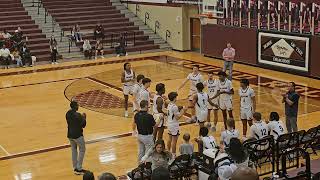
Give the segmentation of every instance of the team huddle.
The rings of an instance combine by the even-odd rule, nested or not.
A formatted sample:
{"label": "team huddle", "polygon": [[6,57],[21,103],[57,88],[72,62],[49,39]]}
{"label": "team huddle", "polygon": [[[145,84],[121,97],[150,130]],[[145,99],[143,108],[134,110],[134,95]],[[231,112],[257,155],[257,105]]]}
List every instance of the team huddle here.
{"label": "team huddle", "polygon": [[[128,117],[128,96],[132,94],[133,112],[140,112],[140,102],[144,100],[148,102],[149,111],[153,116],[156,122],[154,133],[153,135],[154,139],[162,139],[165,127],[167,127],[169,138],[166,148],[174,154],[176,153],[176,145],[179,134],[179,119],[186,115],[186,111],[190,112],[190,118],[186,117],[188,123],[197,122],[200,127],[200,141],[202,145],[202,149],[207,149],[211,146],[217,146],[217,144],[212,136],[209,136],[205,129],[215,132],[217,126],[219,109],[222,111],[225,132],[224,130],[221,134],[221,138],[220,145],[227,147],[231,138],[234,137],[239,138],[239,132],[235,128],[235,123],[233,119],[233,104],[232,100],[235,92],[231,81],[227,78],[227,74],[223,71],[219,71],[217,80],[214,77],[214,72],[208,72],[206,81],[199,71],[199,65],[194,65],[192,71],[181,85],[176,92],[169,92],[167,97],[163,95],[166,93],[164,84],[159,82],[156,86],[156,93],[150,93],[148,89],[151,83],[151,79],[147,78],[140,74],[136,76],[129,63],[125,63],[121,80],[123,84],[123,90],[125,101],[125,117]],[[254,89],[250,87],[248,79],[241,79],[238,93],[240,97],[240,116],[243,126],[243,139],[249,139],[251,138],[260,139],[270,134],[276,138],[280,135],[285,133],[284,127],[282,123],[279,119],[279,114],[273,111],[270,115],[270,122],[263,122],[260,112],[256,112],[256,102]],[[178,92],[190,81],[190,86],[188,98],[188,106],[178,106],[176,103],[178,96]],[[248,137],[247,135],[247,123],[250,127]],[[213,112],[213,124],[211,124],[211,112]]]}

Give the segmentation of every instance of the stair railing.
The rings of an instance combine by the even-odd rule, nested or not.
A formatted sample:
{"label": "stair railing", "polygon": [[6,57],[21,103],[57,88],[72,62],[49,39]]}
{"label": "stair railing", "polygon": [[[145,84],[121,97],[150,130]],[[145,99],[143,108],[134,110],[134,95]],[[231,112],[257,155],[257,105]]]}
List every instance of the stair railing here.
{"label": "stair railing", "polygon": [[138,4],[137,3],[135,7],[135,11],[136,17],[137,15],[140,10],[140,5]]}
{"label": "stair railing", "polygon": [[156,35],[157,33],[157,29],[161,28],[160,27],[160,23],[157,19],[157,21],[155,21],[155,31],[154,29],[155,33]]}
{"label": "stair railing", "polygon": [[172,37],[171,36],[171,32],[168,30],[166,30],[166,38],[165,42],[167,43],[168,38]]}
{"label": "stair railing", "polygon": [[150,18],[150,14],[147,12],[145,12],[145,25],[147,25],[147,20],[151,19]]}

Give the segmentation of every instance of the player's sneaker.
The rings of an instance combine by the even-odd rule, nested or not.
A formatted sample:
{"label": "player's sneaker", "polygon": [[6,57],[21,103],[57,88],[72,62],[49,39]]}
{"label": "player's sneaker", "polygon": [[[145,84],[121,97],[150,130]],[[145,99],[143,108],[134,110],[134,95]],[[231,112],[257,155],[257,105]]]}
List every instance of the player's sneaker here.
{"label": "player's sneaker", "polygon": [[125,115],[124,115],[127,119],[128,115],[128,111],[125,111]]}

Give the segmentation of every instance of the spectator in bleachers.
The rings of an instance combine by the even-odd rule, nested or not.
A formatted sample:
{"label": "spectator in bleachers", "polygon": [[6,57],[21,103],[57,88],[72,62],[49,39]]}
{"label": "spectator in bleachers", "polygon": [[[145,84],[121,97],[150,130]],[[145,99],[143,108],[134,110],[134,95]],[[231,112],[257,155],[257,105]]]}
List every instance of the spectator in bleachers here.
{"label": "spectator in bleachers", "polygon": [[258,140],[263,138],[267,136],[268,136],[268,127],[267,125],[262,119],[261,113],[257,112],[256,112],[254,113],[253,114],[253,124],[250,128],[249,139],[256,139]]}
{"label": "spectator in bleachers", "polygon": [[19,48],[15,47],[13,53],[12,51],[13,60],[17,61],[16,62],[17,67],[22,67],[23,65],[19,50],[17,49]]}
{"label": "spectator in bleachers", "polygon": [[95,59],[97,59],[98,52],[99,54],[100,52],[102,59],[104,54],[103,46],[102,42],[99,40],[97,40],[95,47],[96,48],[95,53]]}
{"label": "spectator in bleachers", "polygon": [[95,179],[94,174],[90,171],[86,171],[83,176],[83,180],[94,180]]}
{"label": "spectator in bleachers", "polygon": [[32,66],[32,56],[29,49],[26,44],[27,43],[23,43],[22,47],[20,49],[20,55],[22,59],[22,62],[24,66],[28,64],[30,65],[28,66]]}
{"label": "spectator in bleachers", "polygon": [[101,26],[100,21],[96,26],[94,30],[94,39],[97,40],[99,38],[104,39],[105,35],[104,34],[104,29],[102,25]]}
{"label": "spectator in bleachers", "polygon": [[124,35],[121,35],[120,40],[120,41],[119,45],[115,48],[117,56],[117,57],[122,56],[126,56],[129,54],[126,52],[125,45],[126,47],[125,43],[126,41]]}
{"label": "spectator in bleachers", "polygon": [[2,35],[4,39],[10,39],[12,36],[5,28],[4,31]]}
{"label": "spectator in bleachers", "polygon": [[223,149],[228,149],[229,147],[231,137],[232,138],[239,138],[239,132],[236,128],[235,130],[235,122],[233,118],[229,118],[226,122],[227,126],[227,130],[223,131],[221,134],[220,144],[222,145]]}
{"label": "spectator in bleachers", "polygon": [[82,43],[82,37],[80,32],[80,28],[79,24],[77,24],[73,27],[72,32],[72,34],[74,38],[76,41],[76,42],[80,42],[81,41]]}
{"label": "spectator in bleachers", "polygon": [[156,141],[154,147],[149,149],[146,154],[142,157],[141,162],[141,163],[145,163],[149,160],[151,161],[152,165],[151,167],[152,169],[153,170],[159,167],[169,168],[168,167],[169,163],[172,159],[173,157],[171,153],[165,149],[165,144],[164,140],[160,139]]}
{"label": "spectator in bleachers", "polygon": [[10,38],[13,40],[14,44],[13,46],[20,48],[22,46],[23,42],[23,35],[21,31],[17,30],[16,29],[12,37]]}
{"label": "spectator in bleachers", "polygon": [[256,170],[252,168],[246,167],[239,167],[232,175],[231,180],[259,180],[259,176]]}
{"label": "spectator in bleachers", "polygon": [[100,180],[116,180],[116,178],[113,174],[109,173],[104,173],[98,177],[99,179]]}
{"label": "spectator in bleachers", "polygon": [[246,166],[246,168],[249,164],[249,155],[246,148],[245,148],[241,142],[238,138],[231,138],[230,141],[229,147],[227,151],[227,152],[237,167],[244,166]]}
{"label": "spectator in bleachers", "polygon": [[267,125],[268,125],[268,129],[269,135],[272,135],[273,136],[275,140],[277,140],[279,136],[285,133],[285,129],[283,124],[280,120],[279,122],[279,114],[276,112],[271,112],[270,115],[269,121]]}
{"label": "spectator in bleachers", "polygon": [[92,55],[92,48],[89,40],[84,40],[83,46],[83,50],[85,58],[87,58],[91,59]]}
{"label": "spectator in bleachers", "polygon": [[190,135],[189,133],[185,133],[183,136],[184,143],[180,145],[180,146],[179,150],[181,155],[186,154],[190,155],[194,152],[194,148],[193,144],[190,143]]}
{"label": "spectator in bleachers", "polygon": [[281,102],[285,103],[285,109],[286,121],[286,125],[288,133],[295,132],[299,131],[298,130],[297,123],[298,109],[300,95],[295,91],[296,85],[294,82],[290,82],[288,88],[288,92],[285,94],[283,94],[283,101]]}
{"label": "spectator in bleachers", "polygon": [[58,48],[56,39],[52,36],[50,40],[50,46],[51,54],[51,58],[52,64],[58,64],[57,62]]}
{"label": "spectator in bleachers", "polygon": [[5,66],[5,68],[9,69],[10,61],[11,60],[10,53],[9,49],[7,48],[5,44],[3,44],[2,48],[0,50],[0,56],[1,60]]}
{"label": "spectator in bleachers", "polygon": [[154,169],[152,173],[151,179],[154,180],[169,180],[170,178],[170,174],[168,169],[164,167],[159,167],[155,169]]}
{"label": "spectator in bleachers", "polygon": [[208,149],[214,149],[218,147],[214,137],[210,135],[208,135],[209,131],[207,127],[201,127],[199,131],[199,137],[194,140],[198,143],[198,148],[201,153],[205,150]]}

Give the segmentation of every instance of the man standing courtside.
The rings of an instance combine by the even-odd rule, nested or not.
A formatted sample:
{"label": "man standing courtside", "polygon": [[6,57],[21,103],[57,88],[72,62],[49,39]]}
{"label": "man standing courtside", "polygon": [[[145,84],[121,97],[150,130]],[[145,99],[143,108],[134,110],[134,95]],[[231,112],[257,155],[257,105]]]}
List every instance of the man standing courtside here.
{"label": "man standing courtside", "polygon": [[286,94],[283,94],[283,103],[285,103],[285,107],[286,123],[288,133],[294,132],[298,131],[297,122],[298,108],[299,100],[300,96],[296,93],[295,89],[295,85],[296,86],[294,82],[290,82],[289,84],[288,91]]}
{"label": "man standing courtside", "polygon": [[233,63],[235,55],[235,50],[236,49],[232,48],[231,43],[227,43],[227,48],[224,49],[223,52],[222,56],[225,61],[224,60],[224,65],[223,70],[225,73],[228,68],[229,70],[229,80],[233,80],[232,79]]}
{"label": "man standing courtside", "polygon": [[[86,124],[86,115],[85,113],[81,114],[77,112],[79,107],[78,103],[75,101],[71,101],[70,105],[71,109],[66,113],[66,118],[68,126],[68,132],[67,136],[70,142],[72,153],[72,160],[74,171],[75,174],[78,175],[82,174],[85,172],[82,168],[82,165],[85,153],[86,148],[85,147],[85,141],[83,135],[83,128],[85,128]],[[79,147],[79,152],[78,154],[77,147]]]}

